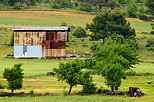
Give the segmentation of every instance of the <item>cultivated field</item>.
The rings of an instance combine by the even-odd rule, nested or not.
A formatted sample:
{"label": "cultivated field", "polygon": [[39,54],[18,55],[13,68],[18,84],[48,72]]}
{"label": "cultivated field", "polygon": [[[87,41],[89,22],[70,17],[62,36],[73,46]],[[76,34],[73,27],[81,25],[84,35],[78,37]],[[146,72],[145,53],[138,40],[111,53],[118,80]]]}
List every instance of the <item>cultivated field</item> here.
{"label": "cultivated field", "polygon": [[[25,76],[22,89],[14,92],[28,92],[32,90],[38,93],[53,93],[58,96],[34,97],[0,97],[0,102],[29,102],[30,99],[33,102],[90,102],[120,102],[154,102],[154,75],[140,76],[128,76],[126,80],[124,80],[118,91],[128,91],[128,87],[134,86],[135,87],[139,87],[146,95],[143,97],[136,98],[134,99],[130,97],[126,96],[110,96],[94,94],[92,95],[86,95],[76,94],[82,91],[82,86],[77,86],[72,89],[72,96],[63,97],[63,92],[68,90],[69,86],[66,83],[57,81],[57,78],[54,76],[46,76],[46,73],[54,70],[52,69],[58,67],[59,60],[52,60],[20,59],[3,58],[9,53],[13,53],[13,47],[7,46],[10,38],[13,32],[10,29],[14,26],[60,26],[62,22],[66,22],[70,26],[80,26],[85,27],[86,23],[91,23],[95,15],[82,14],[65,12],[55,11],[0,11],[0,83],[7,85],[6,80],[2,78],[2,73],[5,68],[9,68],[18,63],[23,63],[24,75]],[[141,57],[142,62],[134,66],[134,70],[138,73],[145,73],[149,72],[154,74],[154,52],[146,50],[145,46],[148,38],[154,37],[154,35],[146,34],[141,33],[144,32],[149,33],[151,30],[150,22],[145,22],[135,18],[127,18],[131,25],[135,29],[137,33],[137,37],[139,40],[139,49],[138,51]],[[89,38],[85,38],[79,39],[72,37],[67,48],[67,53],[72,52],[81,54],[86,51],[90,51],[90,47],[94,42],[89,40]],[[98,88],[102,87],[106,89],[109,89],[104,82],[104,80],[101,76],[93,75],[93,79]],[[10,90],[5,89],[4,92],[10,92]],[[152,82],[152,84],[147,84],[147,82]]]}

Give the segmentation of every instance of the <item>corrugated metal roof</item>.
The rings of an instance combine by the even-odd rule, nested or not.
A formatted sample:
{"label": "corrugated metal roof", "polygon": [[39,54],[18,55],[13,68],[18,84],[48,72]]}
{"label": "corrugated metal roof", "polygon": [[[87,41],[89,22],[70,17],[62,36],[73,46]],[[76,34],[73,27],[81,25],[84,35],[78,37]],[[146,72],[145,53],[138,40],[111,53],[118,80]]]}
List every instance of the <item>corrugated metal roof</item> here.
{"label": "corrugated metal roof", "polygon": [[58,27],[54,26],[16,26],[11,30],[18,31],[23,31],[21,30],[25,31],[29,31],[27,30],[34,31],[38,30],[41,31],[68,31],[71,29],[69,27],[61,26]]}

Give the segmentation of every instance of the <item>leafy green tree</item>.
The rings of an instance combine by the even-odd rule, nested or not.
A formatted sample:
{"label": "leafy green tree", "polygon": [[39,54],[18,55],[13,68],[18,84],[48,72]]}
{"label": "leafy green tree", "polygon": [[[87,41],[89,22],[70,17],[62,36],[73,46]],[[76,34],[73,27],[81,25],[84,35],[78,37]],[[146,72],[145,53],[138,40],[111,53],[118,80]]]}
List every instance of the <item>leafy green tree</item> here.
{"label": "leafy green tree", "polygon": [[21,3],[15,3],[13,7],[14,10],[21,10],[22,8],[22,7]]}
{"label": "leafy green tree", "polygon": [[79,38],[84,37],[86,37],[86,32],[83,28],[79,26],[80,27],[75,28],[72,34],[73,35]]}
{"label": "leafy green tree", "polygon": [[96,17],[93,19],[93,23],[85,25],[87,26],[86,29],[89,29],[93,34],[89,36],[94,40],[103,39],[103,43],[105,38],[114,34],[119,35],[119,34],[125,36],[123,37],[127,38],[131,36],[135,36],[135,30],[130,27],[130,23],[126,21],[125,16],[124,18],[124,13],[118,8],[110,9],[111,8],[107,9],[102,9],[101,12],[97,13]]}
{"label": "leafy green tree", "polygon": [[145,3],[149,10],[149,12],[148,10],[149,14],[153,15],[154,17],[154,1],[152,0],[145,0]]}
{"label": "leafy green tree", "polygon": [[37,2],[35,1],[37,0],[30,0],[31,5],[34,6],[35,6]]}
{"label": "leafy green tree", "polygon": [[65,81],[68,85],[69,83],[70,88],[68,92],[68,94],[70,94],[73,86],[75,86],[79,84],[81,84],[82,74],[81,69],[82,69],[84,64],[83,63],[81,60],[77,59],[75,60],[69,61],[65,63],[61,63],[60,62],[59,67],[58,69],[54,69],[54,70],[57,74],[57,77],[59,81]]}
{"label": "leafy green tree", "polygon": [[134,48],[129,45],[129,43],[125,43],[127,42],[123,39],[119,40],[114,40],[110,37],[106,39],[105,43],[97,45],[96,48],[98,49],[94,50],[94,60],[96,60],[96,64],[95,67],[106,80],[106,84],[110,87],[112,91],[117,90],[118,88],[121,84],[121,79],[126,79],[126,77],[124,73],[129,69],[131,69],[132,65],[136,65],[134,64],[138,63],[138,55],[134,52],[136,52]]}
{"label": "leafy green tree", "polygon": [[93,81],[91,75],[90,77],[91,72],[89,71],[90,72],[86,72],[82,74],[82,79],[81,83],[83,86],[83,91],[82,89],[83,93],[94,93],[95,92],[97,88],[93,82],[92,84]]}
{"label": "leafy green tree", "polygon": [[128,6],[127,11],[128,17],[136,18],[137,16],[137,7],[135,3],[132,3]]}
{"label": "leafy green tree", "polygon": [[9,46],[13,46],[14,44],[14,34],[12,34],[12,37],[11,35]]}
{"label": "leafy green tree", "polygon": [[[145,3],[148,8],[148,14],[152,15],[151,16],[150,18],[152,19],[150,20],[154,19],[154,0],[145,0]],[[154,23],[150,24],[152,25],[152,29],[151,33],[153,33],[154,31]]]}
{"label": "leafy green tree", "polygon": [[79,5],[79,10],[83,11],[87,11],[88,12],[92,11],[92,5],[85,2],[81,2]]}
{"label": "leafy green tree", "polygon": [[5,68],[3,74],[3,78],[6,78],[8,82],[8,89],[11,89],[12,95],[14,91],[14,90],[22,88],[23,77],[25,77],[23,75],[25,74],[22,73],[23,69],[21,69],[22,64],[20,62],[19,64],[15,64],[12,68]]}

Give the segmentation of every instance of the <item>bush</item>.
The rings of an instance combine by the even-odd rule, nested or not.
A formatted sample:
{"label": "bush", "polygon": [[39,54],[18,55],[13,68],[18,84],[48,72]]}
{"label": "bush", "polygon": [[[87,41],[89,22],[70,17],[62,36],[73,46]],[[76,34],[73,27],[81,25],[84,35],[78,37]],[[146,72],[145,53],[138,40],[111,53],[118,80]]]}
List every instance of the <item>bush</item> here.
{"label": "bush", "polygon": [[89,94],[94,93],[95,93],[97,89],[98,88],[94,85],[96,84],[91,83],[93,82],[91,75],[90,77],[91,72],[87,72],[83,74],[83,81],[82,82],[83,88],[82,92],[85,93],[91,93]]}
{"label": "bush", "polygon": [[125,71],[125,75],[132,76],[138,75],[135,71],[131,70],[126,72]]}
{"label": "bush", "polygon": [[74,30],[72,34],[74,36],[79,37],[77,38],[86,37],[86,32],[83,28],[79,26],[79,27]]}
{"label": "bush", "polygon": [[10,43],[7,45],[12,46],[14,45],[14,35],[13,33],[10,39]]}
{"label": "bush", "polygon": [[88,45],[86,44],[81,45],[84,47],[88,47]]}
{"label": "bush", "polygon": [[154,31],[151,31],[150,34],[154,34]]}
{"label": "bush", "polygon": [[32,89],[29,93],[29,94],[31,97],[35,97],[36,95]]}
{"label": "bush", "polygon": [[22,8],[22,7],[21,3],[15,3],[13,7],[13,9],[17,10],[21,10]]}
{"label": "bush", "polygon": [[147,21],[149,20],[149,17],[144,14],[140,13],[138,13],[138,18],[142,20]]}
{"label": "bush", "polygon": [[81,2],[79,5],[79,10],[83,11],[87,11],[88,12],[92,11],[92,5],[84,2]]}
{"label": "bush", "polygon": [[147,40],[147,43],[146,47],[151,47],[149,46],[154,45],[154,38],[150,38]]}
{"label": "bush", "polygon": [[56,9],[60,9],[60,4],[55,3],[51,3],[51,8]]}
{"label": "bush", "polygon": [[62,22],[61,25],[62,26],[67,26],[67,23],[66,22]]}
{"label": "bush", "polygon": [[151,46],[146,49],[149,50],[154,51],[154,47],[151,47]]}

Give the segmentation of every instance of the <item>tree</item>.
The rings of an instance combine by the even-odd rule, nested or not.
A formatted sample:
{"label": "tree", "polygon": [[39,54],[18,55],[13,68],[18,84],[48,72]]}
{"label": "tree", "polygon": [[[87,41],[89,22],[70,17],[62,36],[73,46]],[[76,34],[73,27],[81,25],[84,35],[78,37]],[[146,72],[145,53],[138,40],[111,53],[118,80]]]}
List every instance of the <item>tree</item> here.
{"label": "tree", "polygon": [[79,9],[82,11],[87,11],[88,12],[92,11],[92,5],[85,2],[81,2],[79,5]]}
{"label": "tree", "polygon": [[83,62],[81,60],[77,59],[75,60],[69,61],[65,63],[61,63],[60,62],[59,67],[58,69],[54,69],[54,70],[57,74],[57,77],[59,81],[65,81],[68,85],[69,83],[70,88],[68,92],[68,94],[70,94],[73,86],[80,84],[81,84],[82,74],[81,70],[83,67]]}
{"label": "tree", "polygon": [[135,30],[130,27],[130,23],[126,21],[125,16],[124,18],[124,13],[118,8],[111,9],[110,8],[106,9],[102,9],[101,12],[97,13],[96,17],[93,19],[93,23],[85,25],[87,26],[86,29],[89,29],[93,34],[89,36],[94,40],[103,39],[103,43],[104,41],[104,39],[109,36],[114,34],[119,35],[119,34],[125,36],[123,37],[127,38],[131,36],[135,36]]}
{"label": "tree", "polygon": [[110,87],[112,91],[117,90],[118,88],[121,84],[121,79],[126,79],[126,77],[124,73],[129,69],[131,69],[132,65],[134,65],[139,62],[138,57],[138,55],[134,52],[136,52],[133,46],[132,48],[127,41],[123,39],[120,40],[122,41],[116,40],[114,40],[110,37],[106,39],[105,43],[97,45],[96,48],[96,50],[94,50],[94,60],[96,60],[96,64],[95,69],[99,70],[100,74],[106,79],[106,84]]}
{"label": "tree", "polygon": [[23,77],[25,77],[23,75],[25,74],[22,73],[23,69],[21,69],[22,64],[20,62],[19,64],[15,64],[12,68],[5,68],[3,74],[3,78],[6,78],[8,82],[8,89],[11,89],[12,95],[14,91],[14,90],[22,88]]}
{"label": "tree", "polygon": [[90,72],[86,72],[82,74],[82,79],[81,83],[83,86],[83,91],[82,89],[83,93],[94,93],[95,92],[97,88],[93,82],[92,84],[93,81],[91,75],[90,77],[91,72],[89,71]]}
{"label": "tree", "polygon": [[12,37],[11,35],[9,46],[14,46],[14,34],[12,34]]}
{"label": "tree", "polygon": [[22,8],[22,4],[20,3],[14,3],[13,9],[16,10],[21,10]]}
{"label": "tree", "polygon": [[154,1],[152,0],[145,0],[145,3],[148,8],[148,13],[154,16]]}
{"label": "tree", "polygon": [[72,34],[73,35],[79,38],[84,37],[86,37],[86,32],[83,28],[79,26],[80,27],[75,28],[75,29]]}
{"label": "tree", "polygon": [[[152,15],[151,16],[150,18],[152,19],[150,20],[154,19],[154,0],[145,0],[145,3],[148,8],[148,14]],[[153,33],[154,31],[154,23],[151,23],[152,27],[152,29],[151,33]]]}

